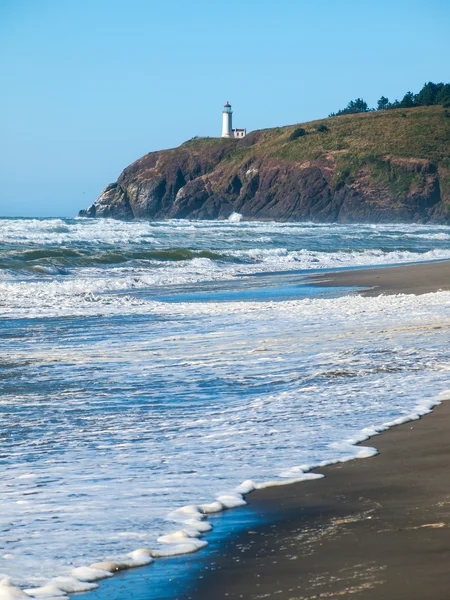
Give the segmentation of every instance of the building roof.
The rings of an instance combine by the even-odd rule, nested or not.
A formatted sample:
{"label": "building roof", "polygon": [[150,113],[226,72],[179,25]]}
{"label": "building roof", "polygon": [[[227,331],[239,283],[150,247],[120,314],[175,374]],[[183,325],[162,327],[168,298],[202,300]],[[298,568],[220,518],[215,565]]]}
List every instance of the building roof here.
{"label": "building roof", "polygon": [[225,107],[231,107],[231,106],[228,101],[227,102],[224,106]]}

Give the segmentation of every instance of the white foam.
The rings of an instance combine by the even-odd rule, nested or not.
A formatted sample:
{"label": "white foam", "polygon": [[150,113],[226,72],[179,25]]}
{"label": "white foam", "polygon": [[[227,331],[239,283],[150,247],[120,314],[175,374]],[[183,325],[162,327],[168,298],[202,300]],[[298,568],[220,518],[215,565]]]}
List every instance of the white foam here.
{"label": "white foam", "polygon": [[192,533],[185,530],[178,530],[178,531],[158,537],[157,541],[161,543],[178,543],[187,539],[195,537],[200,537],[200,533],[196,532]]}
{"label": "white foam", "polygon": [[9,578],[4,578],[0,583],[0,600],[29,600],[30,596],[28,595],[19,588],[13,585]]}
{"label": "white foam", "polygon": [[225,494],[217,497],[217,501],[221,503],[226,509],[236,508],[240,506],[243,506],[247,504],[240,493],[231,493],[229,494]]}
{"label": "white foam", "polygon": [[117,572],[126,568],[126,566],[123,562],[117,561],[102,561],[100,562],[94,563],[90,565],[90,568],[94,570],[109,571],[107,572],[113,573]]}
{"label": "white foam", "polygon": [[136,550],[129,553],[128,556],[129,558],[124,563],[130,568],[145,566],[151,564],[154,560],[152,551],[145,548],[141,548]]}
{"label": "white foam", "polygon": [[73,569],[71,573],[73,577],[82,581],[91,582],[99,581],[112,576],[112,574],[109,570],[101,569],[97,569],[90,567],[85,566],[79,567]]}
{"label": "white foam", "polygon": [[184,528],[189,532],[187,533],[193,532],[193,537],[197,537],[197,534],[201,534],[206,533],[212,530],[213,526],[209,522],[205,521],[187,519],[187,520],[183,522]]}
{"label": "white foam", "polygon": [[26,593],[35,598],[47,600],[63,599],[67,600],[67,594],[55,585],[47,585],[43,586],[24,590]]}
{"label": "white foam", "polygon": [[224,505],[220,502],[219,501],[215,501],[210,503],[200,505],[200,508],[203,513],[208,514],[212,514],[216,513],[221,512],[225,509]]}
{"label": "white foam", "polygon": [[236,212],[233,212],[228,218],[228,222],[233,223],[239,223],[242,219],[243,218],[242,215]]}
{"label": "white foam", "polygon": [[157,558],[167,557],[181,555],[193,553],[207,546],[208,544],[205,540],[191,539],[187,542],[176,544],[168,544],[167,548],[159,548],[154,551],[154,557]]}
{"label": "white foam", "polygon": [[127,554],[127,556],[115,561],[103,561],[91,564],[88,569],[94,573],[99,572],[101,573],[106,572],[110,575],[120,571],[147,565],[152,563],[155,555],[154,551],[146,548],[140,548]]}
{"label": "white foam", "polygon": [[84,592],[95,589],[99,586],[95,583],[92,583],[80,580],[74,577],[68,576],[59,576],[52,579],[48,584],[53,585],[57,588],[68,594],[82,592]]}
{"label": "white foam", "polygon": [[187,519],[192,520],[202,520],[206,518],[206,516],[199,506],[193,505],[188,505],[183,507],[182,507],[175,510],[170,513],[167,518],[174,521],[179,521],[183,522]]}
{"label": "white foam", "polygon": [[281,476],[285,478],[281,480],[274,480],[263,482],[258,485],[257,489],[263,489],[271,487],[280,486],[297,483],[303,482],[303,481],[319,479],[325,477],[321,474],[317,473],[305,473],[299,476],[294,474],[290,476],[289,471],[283,471]]}
{"label": "white foam", "polygon": [[240,485],[235,488],[235,492],[240,495],[244,495],[248,494],[257,488],[257,484],[250,480],[243,481]]}

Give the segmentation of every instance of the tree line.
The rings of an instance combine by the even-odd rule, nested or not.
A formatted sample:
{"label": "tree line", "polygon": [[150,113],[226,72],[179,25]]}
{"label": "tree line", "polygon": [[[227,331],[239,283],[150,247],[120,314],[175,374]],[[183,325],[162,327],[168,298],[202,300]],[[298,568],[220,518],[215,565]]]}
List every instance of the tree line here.
{"label": "tree line", "polygon": [[350,101],[345,108],[329,115],[330,117],[348,114],[352,114],[401,108],[408,108],[421,106],[442,105],[448,109],[450,106],[450,83],[439,83],[427,82],[417,94],[409,91],[405,94],[402,100],[395,99],[392,103],[387,97],[383,96],[378,100],[376,108],[370,108],[365,100],[360,98]]}

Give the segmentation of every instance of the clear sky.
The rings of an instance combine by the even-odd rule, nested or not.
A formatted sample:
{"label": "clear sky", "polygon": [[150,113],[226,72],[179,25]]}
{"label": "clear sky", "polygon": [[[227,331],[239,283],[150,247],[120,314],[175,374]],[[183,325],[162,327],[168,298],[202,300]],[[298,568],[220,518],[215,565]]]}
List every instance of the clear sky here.
{"label": "clear sky", "polygon": [[222,106],[228,99],[233,105],[235,126],[250,130],[295,123],[323,117],[345,106],[351,98],[362,97],[373,107],[381,94],[393,99],[410,90],[417,92],[426,81],[450,81],[450,0],[379,0],[373,3],[348,0],[0,0],[0,65],[1,81],[0,108],[0,216],[72,216],[93,202],[107,183],[115,181],[124,167],[149,151],[176,146],[195,135],[220,136]]}

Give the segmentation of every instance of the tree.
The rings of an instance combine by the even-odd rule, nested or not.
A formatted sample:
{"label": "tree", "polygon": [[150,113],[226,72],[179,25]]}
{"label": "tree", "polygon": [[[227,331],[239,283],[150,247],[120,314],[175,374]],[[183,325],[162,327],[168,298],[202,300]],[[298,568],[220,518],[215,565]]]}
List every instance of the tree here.
{"label": "tree", "polygon": [[[402,108],[408,108],[420,106],[441,105],[445,108],[450,108],[450,83],[439,83],[427,82],[422,88],[418,94],[408,91],[401,101],[397,100],[390,102],[388,98],[381,96],[377,104],[377,110],[388,110]],[[331,117],[348,114],[352,114],[371,111],[366,102],[362,98],[358,98],[349,102],[345,108],[329,115]]]}
{"label": "tree", "polygon": [[399,102],[399,107],[404,108],[408,108],[413,107],[416,105],[415,100],[415,96],[412,92],[408,91],[405,95],[400,103]]}
{"label": "tree", "polygon": [[435,104],[440,104],[445,106],[449,104],[450,102],[450,84],[443,84],[436,95],[435,100]]}
{"label": "tree", "polygon": [[354,114],[366,112],[370,110],[367,103],[361,98],[357,98],[357,99],[350,101],[345,109],[340,110],[336,113],[329,114],[331,116],[336,116],[348,114]]}
{"label": "tree", "polygon": [[381,96],[381,97],[378,101],[377,106],[377,110],[387,110],[389,107],[389,99],[383,96]]}
{"label": "tree", "polygon": [[350,114],[352,114],[364,112],[368,112],[369,110],[368,104],[361,98],[357,98],[356,100],[352,101],[350,101],[345,110]]}
{"label": "tree", "polygon": [[390,103],[389,102],[388,109],[395,109],[400,107],[400,103],[397,99]]}
{"label": "tree", "polygon": [[426,106],[435,104],[435,100],[439,89],[443,87],[443,84],[436,84],[432,82],[427,82],[416,96],[416,105],[421,106]]}

